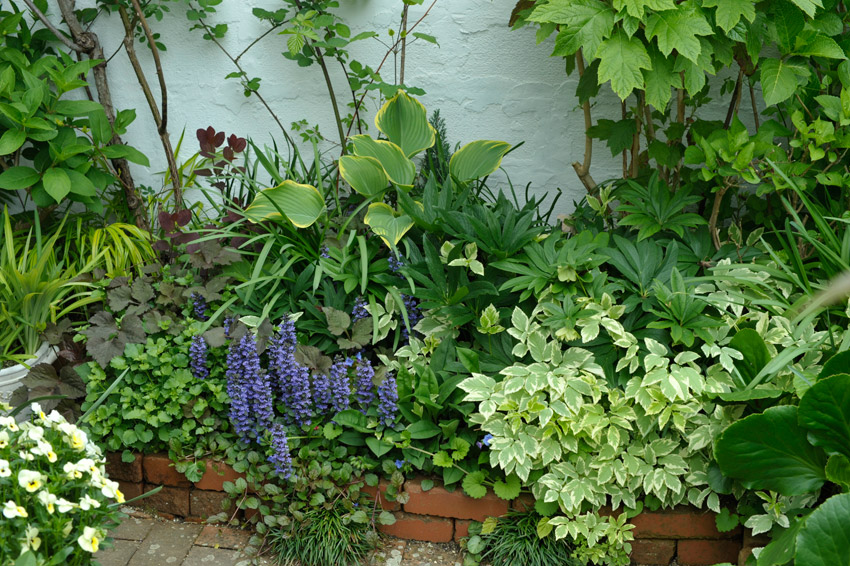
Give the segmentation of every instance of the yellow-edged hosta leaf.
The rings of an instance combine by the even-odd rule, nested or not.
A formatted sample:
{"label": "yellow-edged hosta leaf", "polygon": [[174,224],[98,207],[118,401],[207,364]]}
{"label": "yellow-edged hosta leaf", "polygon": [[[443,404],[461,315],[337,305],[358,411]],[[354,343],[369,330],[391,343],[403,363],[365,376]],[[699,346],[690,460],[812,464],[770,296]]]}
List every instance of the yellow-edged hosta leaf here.
{"label": "yellow-edged hosta leaf", "polygon": [[489,175],[499,168],[503,156],[510,150],[511,145],[505,142],[488,140],[478,140],[465,145],[452,155],[449,166],[451,175],[459,182],[463,183]]}
{"label": "yellow-edged hosta leaf", "polygon": [[244,211],[245,217],[254,222],[260,222],[270,219],[281,219],[283,215],[297,227],[304,228],[313,224],[325,210],[325,202],[318,190],[311,185],[297,183],[291,180],[287,180],[278,186],[266,189],[257,194],[254,200]]}
{"label": "yellow-edged hosta leaf", "polygon": [[399,90],[396,95],[388,100],[376,115],[375,122],[377,128],[386,135],[389,140],[400,147],[406,157],[411,157],[424,150],[431,147],[435,142],[435,130],[428,120],[426,108],[418,101],[409,96],[403,91]]}
{"label": "yellow-edged hosta leaf", "polygon": [[414,224],[413,220],[405,214],[401,214],[385,203],[373,203],[369,207],[364,220],[366,224],[370,226],[374,233],[378,235],[391,248],[395,248],[398,244],[403,236]]}
{"label": "yellow-edged hosta leaf", "polygon": [[354,153],[358,156],[374,158],[380,163],[390,181],[399,186],[405,188],[412,187],[417,172],[414,163],[407,157],[399,146],[389,141],[375,140],[367,135],[358,135],[351,138],[354,148]]}
{"label": "yellow-edged hosta leaf", "polygon": [[358,193],[369,197],[377,195],[383,192],[388,188],[389,180],[380,162],[373,157],[350,155],[341,156],[339,161],[340,173],[344,180]]}

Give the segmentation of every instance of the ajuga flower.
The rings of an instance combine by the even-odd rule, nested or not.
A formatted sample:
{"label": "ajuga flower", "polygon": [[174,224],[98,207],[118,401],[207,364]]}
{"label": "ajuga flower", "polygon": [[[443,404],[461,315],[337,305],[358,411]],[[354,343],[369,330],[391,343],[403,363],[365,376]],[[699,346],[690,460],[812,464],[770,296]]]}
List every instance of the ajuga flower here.
{"label": "ajuga flower", "polygon": [[230,338],[230,332],[232,324],[234,321],[233,317],[229,316],[224,317],[223,325],[224,333],[226,338]]}
{"label": "ajuga flower", "polygon": [[369,313],[366,308],[367,304],[366,300],[362,297],[357,297],[354,306],[352,310],[352,319],[355,321],[360,320],[369,316]]}
{"label": "ajuga flower", "polygon": [[362,359],[359,353],[356,369],[356,398],[361,408],[361,412],[365,413],[368,407],[374,400],[375,396],[373,379],[375,374],[374,368],[368,359]]}
{"label": "ajuga flower", "polygon": [[394,273],[397,273],[406,265],[402,257],[391,251],[388,261],[390,270]]}
{"label": "ajuga flower", "polygon": [[[411,329],[423,318],[419,305],[418,300],[414,297],[410,295],[401,294],[405,308],[407,312],[409,324]],[[409,337],[407,327],[403,327],[402,334],[405,341],[409,340]]]}
{"label": "ajuga flower", "polygon": [[227,368],[226,375],[228,379],[227,392],[231,399],[230,419],[237,433],[246,441],[268,427],[273,419],[272,393],[267,374],[262,370],[254,338],[251,333],[247,333],[238,343],[231,344],[227,357]]}
{"label": "ajuga flower", "polygon": [[190,358],[190,368],[196,379],[206,379],[209,375],[209,371],[207,363],[208,346],[203,336],[198,335],[193,337],[189,350]]}
{"label": "ajuga flower", "polygon": [[311,404],[310,370],[295,360],[297,341],[294,323],[285,317],[279,325],[279,331],[270,341],[268,349],[269,363],[268,369],[271,382],[278,397],[286,406],[289,411],[288,415],[297,425],[310,424],[312,415]]}
{"label": "ajuga flower", "polygon": [[313,391],[313,404],[317,414],[324,414],[330,408],[331,404],[332,393],[330,385],[330,380],[327,374],[322,372],[318,372],[313,375],[312,387]]}
{"label": "ajuga flower", "polygon": [[267,459],[274,466],[274,470],[285,479],[289,479],[292,473],[292,461],[289,449],[287,436],[284,428],[279,424],[275,424],[272,429],[272,442],[273,454]]}
{"label": "ajuga flower", "polygon": [[344,359],[339,358],[334,362],[330,369],[329,375],[330,387],[332,394],[332,407],[334,412],[338,412],[349,408],[350,404],[351,384],[348,372],[353,363],[352,359],[348,357]]}
{"label": "ajuga flower", "polygon": [[207,311],[207,304],[205,298],[201,294],[197,293],[192,293],[191,297],[193,304],[193,309],[195,318],[200,321],[204,321],[208,320]]}
{"label": "ajuga flower", "polygon": [[393,427],[396,417],[398,408],[397,406],[398,396],[396,379],[392,372],[388,372],[384,380],[378,388],[378,399],[379,397],[378,412],[381,423],[389,427]]}

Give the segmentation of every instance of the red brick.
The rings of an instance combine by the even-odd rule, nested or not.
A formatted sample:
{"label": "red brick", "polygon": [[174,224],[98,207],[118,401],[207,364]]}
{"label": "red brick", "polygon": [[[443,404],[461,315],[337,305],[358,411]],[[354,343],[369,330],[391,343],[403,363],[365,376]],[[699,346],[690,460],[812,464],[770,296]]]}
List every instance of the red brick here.
{"label": "red brick", "polygon": [[[162,515],[167,514],[174,516],[186,517],[190,515],[190,500],[188,488],[170,487],[162,487],[162,490],[155,494],[140,500],[139,505],[147,509],[152,508]],[[159,487],[155,485],[145,484],[145,493]]]}
{"label": "red brick", "polygon": [[469,519],[483,522],[488,516],[498,517],[506,514],[508,510],[508,501],[501,499],[494,494],[490,493],[479,499],[474,499],[467,496],[459,489],[449,493],[443,486],[436,486],[427,491],[423,491],[419,480],[413,480],[406,483],[405,488],[410,497],[408,502],[403,506],[405,512],[415,514],[462,519]]}
{"label": "red brick", "polygon": [[129,501],[130,500],[139,496],[143,494],[143,485],[140,483],[134,483],[118,480],[119,486],[120,491],[124,494],[125,500]]}
{"label": "red brick", "polygon": [[511,507],[513,510],[522,511],[524,512],[533,510],[535,505],[535,499],[532,494],[528,493],[523,493],[511,502]]}
{"label": "red brick", "polygon": [[381,479],[378,485],[374,487],[366,485],[362,488],[362,492],[367,494],[372,498],[372,502],[377,500],[377,502],[381,509],[391,511],[397,511],[401,509],[401,505],[396,501],[390,501],[386,499],[387,486],[391,485],[389,481],[385,479]]}
{"label": "red brick", "polygon": [[737,563],[742,546],[740,541],[734,540],[679,540],[678,545],[678,561],[681,566],[709,566],[721,563]]}
{"label": "red brick", "polygon": [[744,547],[763,547],[771,542],[771,538],[767,534],[762,534],[754,536],[751,529],[745,527],[744,534],[743,543]]}
{"label": "red brick", "polygon": [[468,536],[468,531],[471,521],[459,519],[455,520],[454,539],[457,543],[463,538]]}
{"label": "red brick", "polygon": [[716,530],[715,514],[685,507],[681,507],[672,511],[666,512],[644,512],[629,521],[637,527],[633,531],[635,538],[662,539],[732,539],[741,537],[741,531],[740,527],[726,533],[721,533]]}
{"label": "red brick", "polygon": [[631,543],[632,547],[631,559],[634,564],[638,564],[644,566],[668,566],[676,553],[676,541],[672,540],[636,540]]}
{"label": "red brick", "polygon": [[245,474],[236,472],[233,468],[222,462],[212,461],[205,462],[205,472],[202,478],[194,484],[195,488],[202,490],[213,491],[224,491],[223,482],[235,482],[238,477],[245,478]]}
{"label": "red brick", "polygon": [[144,455],[143,464],[145,480],[147,484],[168,486],[175,487],[189,487],[193,484],[186,478],[184,474],[177,472],[168,456],[164,454]]}
{"label": "red brick", "polygon": [[112,480],[136,483],[140,483],[143,481],[142,464],[142,454],[134,454],[134,461],[130,463],[123,462],[121,453],[114,452],[110,452],[105,455],[107,460],[106,467],[107,474]]}
{"label": "red brick", "polygon": [[230,498],[226,493],[215,491],[208,491],[195,489],[190,492],[190,516],[206,519],[223,511],[222,503]]}
{"label": "red brick", "polygon": [[395,513],[396,521],[393,525],[379,525],[378,529],[383,533],[403,539],[431,542],[450,542],[453,537],[453,521],[449,519],[397,512]]}

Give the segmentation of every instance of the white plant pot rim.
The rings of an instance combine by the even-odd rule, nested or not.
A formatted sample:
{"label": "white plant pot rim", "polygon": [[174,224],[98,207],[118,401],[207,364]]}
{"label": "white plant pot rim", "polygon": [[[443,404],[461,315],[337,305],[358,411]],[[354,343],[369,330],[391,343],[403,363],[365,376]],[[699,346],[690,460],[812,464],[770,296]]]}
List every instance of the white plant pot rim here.
{"label": "white plant pot rim", "polygon": [[19,383],[28,373],[30,368],[41,363],[47,363],[52,364],[57,358],[57,348],[44,341],[32,357],[25,364],[19,364],[2,369],[0,369],[0,391],[11,391],[17,388]]}

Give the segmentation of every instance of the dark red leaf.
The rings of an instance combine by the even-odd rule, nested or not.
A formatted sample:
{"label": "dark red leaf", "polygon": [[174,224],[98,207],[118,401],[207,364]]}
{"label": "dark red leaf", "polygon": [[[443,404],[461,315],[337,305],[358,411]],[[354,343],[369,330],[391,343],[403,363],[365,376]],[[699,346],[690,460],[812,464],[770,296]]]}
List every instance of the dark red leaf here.
{"label": "dark red leaf", "polygon": [[174,231],[175,227],[174,220],[171,214],[165,211],[159,211],[158,217],[160,225],[165,232],[170,232]]}
{"label": "dark red leaf", "polygon": [[178,226],[182,227],[187,225],[191,221],[192,217],[191,210],[187,209],[183,209],[175,213],[175,221]]}
{"label": "dark red leaf", "polygon": [[214,142],[215,147],[219,147],[220,146],[224,143],[225,139],[225,132],[222,131],[215,134],[213,144]]}

